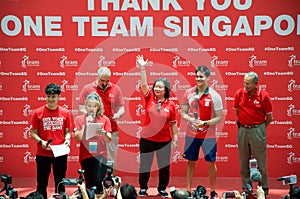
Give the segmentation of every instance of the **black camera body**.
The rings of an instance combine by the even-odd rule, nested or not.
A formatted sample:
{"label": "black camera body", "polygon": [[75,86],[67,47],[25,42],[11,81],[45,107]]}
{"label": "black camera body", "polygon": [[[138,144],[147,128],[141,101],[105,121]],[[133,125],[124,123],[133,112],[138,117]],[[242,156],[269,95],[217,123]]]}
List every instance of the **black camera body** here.
{"label": "black camera body", "polygon": [[56,199],[69,199],[69,196],[65,193],[61,193],[59,194],[54,194],[52,197]]}
{"label": "black camera body", "polygon": [[[10,184],[12,183],[12,176],[5,174],[1,174],[1,182],[5,183],[4,184],[4,186],[0,192],[1,193],[2,191],[6,191],[5,194],[7,196],[11,199],[15,199],[18,198],[18,193],[15,189],[14,191],[14,187],[9,185]],[[5,199],[5,196],[1,195],[0,198],[1,199]]]}
{"label": "black camera body", "polygon": [[80,169],[78,171],[79,177],[78,179],[74,178],[63,178],[62,181],[64,185],[68,185],[75,186],[78,184],[82,184],[82,183],[84,180],[83,176],[84,172],[84,170]]}
{"label": "black camera body", "polygon": [[196,189],[193,191],[192,195],[194,199],[207,199],[209,198],[207,194],[206,196],[206,188],[200,185],[198,185]]}
{"label": "black camera body", "polygon": [[106,165],[106,175],[103,179],[103,184],[105,188],[109,188],[110,186],[114,186],[114,180],[117,183],[119,183],[119,179],[112,174],[113,172],[113,168],[114,162],[112,161],[108,161]]}

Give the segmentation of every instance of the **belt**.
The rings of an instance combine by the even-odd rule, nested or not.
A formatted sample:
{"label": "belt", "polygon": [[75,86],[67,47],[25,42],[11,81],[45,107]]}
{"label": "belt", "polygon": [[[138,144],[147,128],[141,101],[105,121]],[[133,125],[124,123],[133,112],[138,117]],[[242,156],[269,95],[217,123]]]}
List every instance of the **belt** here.
{"label": "belt", "polygon": [[252,128],[256,128],[263,123],[259,123],[261,124],[251,124],[245,125],[241,124],[241,127],[251,129]]}

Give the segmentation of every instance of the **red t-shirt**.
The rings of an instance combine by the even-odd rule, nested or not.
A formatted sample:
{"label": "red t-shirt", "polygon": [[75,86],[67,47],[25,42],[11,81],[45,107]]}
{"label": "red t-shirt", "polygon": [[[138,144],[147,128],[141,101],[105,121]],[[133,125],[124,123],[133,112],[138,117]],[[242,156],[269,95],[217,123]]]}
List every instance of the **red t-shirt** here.
{"label": "red t-shirt", "polygon": [[[103,91],[102,92],[98,86],[97,81],[92,82],[92,83],[85,85],[81,91],[79,104],[84,105],[87,95],[91,93],[96,91],[101,98],[104,106],[104,115],[105,115],[109,118],[110,118],[117,112],[118,108],[124,106],[124,100],[122,92],[119,86],[110,82],[108,84],[107,88]],[[112,132],[118,131],[118,126],[115,120],[110,120],[112,129]]]}
{"label": "red t-shirt", "polygon": [[[87,140],[85,139],[86,135],[86,128],[85,129],[80,144],[79,159],[81,163],[84,159],[101,155],[105,157],[107,156],[106,142],[105,142],[103,137],[101,136],[95,136]],[[103,127],[106,132],[112,132],[111,129],[111,124],[109,119],[107,116],[103,115],[104,116],[97,116],[95,123],[103,123]],[[75,116],[74,123],[76,130],[81,130],[84,124],[86,126],[86,115],[81,115],[76,117]]]}
{"label": "red t-shirt", "polygon": [[271,113],[272,111],[272,105],[269,94],[264,90],[263,90],[259,87],[258,87],[253,95],[251,95],[243,88],[237,90],[234,97],[234,108],[239,108],[239,112],[238,119],[241,123],[241,124],[245,125],[260,124],[264,122],[266,118],[265,118],[267,113]]}
{"label": "red t-shirt", "polygon": [[171,140],[172,139],[171,130],[171,123],[172,123],[176,122],[177,116],[177,111],[174,102],[169,100],[170,99],[166,99],[161,103],[160,108],[160,110],[158,110],[158,99],[154,96],[153,92],[150,91],[144,96],[145,100],[145,114],[143,120],[142,118],[143,123],[143,127],[141,133],[141,137],[146,139],[149,140],[157,142],[166,142]]}
{"label": "red t-shirt", "polygon": [[[50,139],[51,137],[52,141],[51,145],[59,145],[64,143],[65,139],[65,130],[66,128],[70,129],[71,125],[70,113],[68,109],[63,108],[59,105],[57,109],[51,110],[46,107],[46,105],[43,106],[34,110],[31,123],[31,127],[32,129],[36,129],[38,130],[38,134],[40,138],[46,141]],[[43,149],[41,145],[37,143],[37,155],[52,157],[54,157],[53,153],[51,150],[47,150]]]}
{"label": "red t-shirt", "polygon": [[[212,119],[215,115],[215,111],[218,111],[223,109],[222,100],[220,95],[213,89],[209,87],[208,87],[199,99],[198,95],[196,92],[196,86],[193,87],[185,91],[182,105],[188,105],[189,107],[188,115],[191,117],[194,117],[194,113],[197,113],[199,119],[204,121]],[[187,132],[187,136],[198,138],[204,138],[215,137],[216,125],[207,126],[200,128],[196,129],[189,123],[188,122]]]}

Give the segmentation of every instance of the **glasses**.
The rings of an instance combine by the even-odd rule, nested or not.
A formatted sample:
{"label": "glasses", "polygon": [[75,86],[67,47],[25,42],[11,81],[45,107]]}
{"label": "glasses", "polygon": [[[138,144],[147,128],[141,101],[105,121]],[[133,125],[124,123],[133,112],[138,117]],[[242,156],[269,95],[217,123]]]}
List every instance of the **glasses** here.
{"label": "glasses", "polygon": [[160,111],[161,109],[161,103],[163,103],[159,101],[158,104],[157,111]]}

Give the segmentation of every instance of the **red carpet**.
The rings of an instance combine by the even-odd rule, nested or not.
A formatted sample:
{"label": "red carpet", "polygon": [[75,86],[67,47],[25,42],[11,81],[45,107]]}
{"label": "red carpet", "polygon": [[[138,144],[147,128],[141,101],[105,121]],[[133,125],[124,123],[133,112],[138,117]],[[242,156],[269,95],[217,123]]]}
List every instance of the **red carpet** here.
{"label": "red carpet", "polygon": [[[18,196],[25,196],[29,193],[35,190],[36,182],[35,178],[14,178],[11,185],[15,187],[13,188],[18,191]],[[223,177],[217,179],[217,188],[216,190],[221,198],[222,193],[226,191],[230,191],[235,190],[241,191],[241,183],[240,178]],[[277,181],[274,177],[269,179],[270,188],[269,192],[268,199],[277,199],[282,198],[288,193],[289,189],[289,185],[282,185],[282,182]],[[157,196],[157,192],[156,188],[157,184],[157,177],[153,177],[151,176],[149,184],[148,195],[147,197],[138,197],[146,199],[149,198],[154,199],[162,197]],[[176,189],[185,189],[185,177],[172,177],[167,190],[169,193],[169,188],[174,185]],[[205,187],[209,187],[208,179],[203,177],[196,177],[193,181],[193,187],[196,187],[197,185],[201,185]],[[139,191],[138,182],[138,178],[129,176],[127,177],[122,177],[122,183],[126,182],[137,187],[137,191]],[[52,177],[50,178],[49,183],[48,196],[54,192],[54,185]],[[68,194],[72,194],[76,187],[72,186],[67,186],[66,190]],[[207,188],[207,194],[210,194],[209,188]],[[255,188],[258,185],[254,185]],[[300,186],[296,184],[295,186]],[[1,195],[5,193],[2,192]]]}

